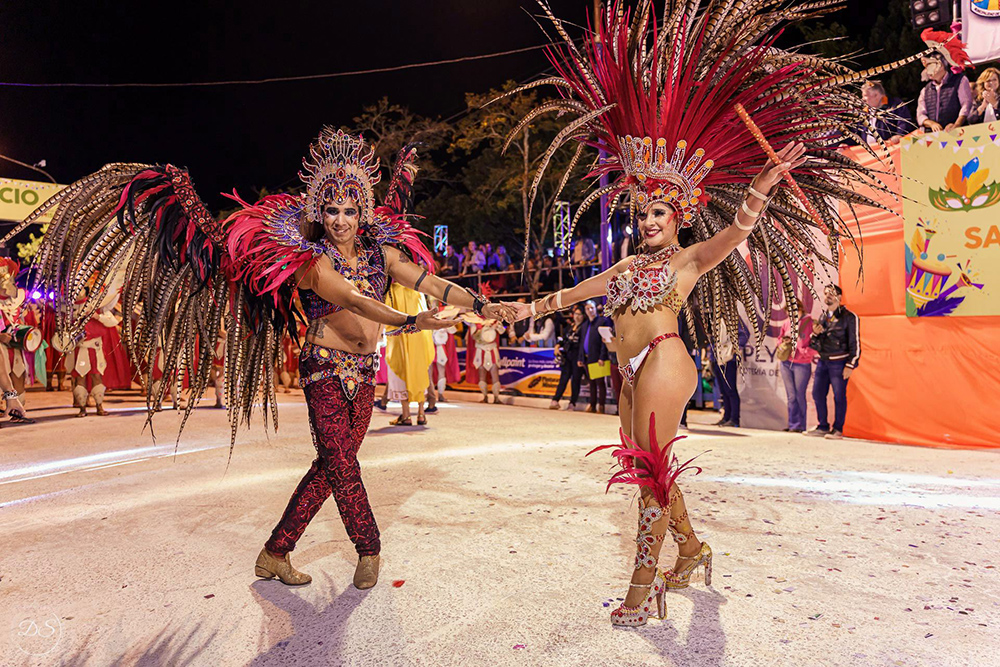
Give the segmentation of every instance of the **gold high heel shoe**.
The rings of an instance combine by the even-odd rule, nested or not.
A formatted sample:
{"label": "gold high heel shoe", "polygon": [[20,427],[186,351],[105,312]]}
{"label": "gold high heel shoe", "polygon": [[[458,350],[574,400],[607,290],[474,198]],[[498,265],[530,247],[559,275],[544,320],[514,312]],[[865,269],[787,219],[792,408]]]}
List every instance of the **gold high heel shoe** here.
{"label": "gold high heel shoe", "polygon": [[284,555],[283,559],[279,559],[272,555],[264,548],[260,552],[255,565],[255,575],[267,579],[277,578],[287,585],[303,585],[312,582],[311,576],[297,570],[291,566],[288,554]]}
{"label": "gold high heel shoe", "polygon": [[669,571],[665,577],[666,587],[670,589],[683,589],[689,586],[691,577],[700,564],[704,566],[704,579],[706,587],[711,585],[713,552],[707,542],[702,542],[701,548],[697,556],[677,556],[682,560],[689,561],[689,564],[679,571]]}
{"label": "gold high heel shoe", "polygon": [[369,589],[376,585],[378,578],[381,563],[380,554],[370,556],[360,556],[353,581],[354,586],[361,590]]}
{"label": "gold high heel shoe", "polygon": [[630,588],[648,588],[648,594],[639,605],[632,607],[626,606],[624,602],[610,614],[612,625],[636,627],[646,624],[655,603],[656,607],[656,618],[663,620],[667,617],[666,603],[663,595],[666,589],[666,575],[657,569],[657,558],[652,555],[651,547],[663,540],[664,535],[653,535],[651,526],[665,515],[663,509],[658,506],[646,506],[641,497],[639,503],[640,510],[639,527],[636,539],[637,551],[635,562],[636,571],[644,567],[654,568],[654,579],[648,584],[629,584]]}

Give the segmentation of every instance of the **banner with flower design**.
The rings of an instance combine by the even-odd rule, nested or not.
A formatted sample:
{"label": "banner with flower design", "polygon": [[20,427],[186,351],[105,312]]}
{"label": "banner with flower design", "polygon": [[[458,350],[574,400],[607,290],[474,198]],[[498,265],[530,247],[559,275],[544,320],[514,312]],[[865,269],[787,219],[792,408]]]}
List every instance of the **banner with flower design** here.
{"label": "banner with flower design", "polygon": [[906,313],[910,317],[1000,315],[1000,126],[998,122],[903,138],[902,149],[903,207],[906,272]]}

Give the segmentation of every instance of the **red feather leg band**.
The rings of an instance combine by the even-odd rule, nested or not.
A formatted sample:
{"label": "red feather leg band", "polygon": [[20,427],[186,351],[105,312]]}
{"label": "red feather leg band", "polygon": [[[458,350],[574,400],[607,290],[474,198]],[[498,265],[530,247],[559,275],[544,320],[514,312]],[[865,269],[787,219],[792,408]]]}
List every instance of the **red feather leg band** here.
{"label": "red feather leg band", "polygon": [[595,452],[613,448],[612,453],[621,469],[610,478],[606,491],[615,483],[631,484],[651,490],[661,507],[669,507],[670,488],[675,485],[679,475],[692,469],[696,474],[702,473],[702,468],[691,464],[695,456],[683,463],[672,452],[672,445],[686,436],[678,436],[662,447],[656,442],[655,413],[650,415],[649,434],[650,450],[646,451],[620,429],[621,444],[599,446],[588,452],[588,456]]}

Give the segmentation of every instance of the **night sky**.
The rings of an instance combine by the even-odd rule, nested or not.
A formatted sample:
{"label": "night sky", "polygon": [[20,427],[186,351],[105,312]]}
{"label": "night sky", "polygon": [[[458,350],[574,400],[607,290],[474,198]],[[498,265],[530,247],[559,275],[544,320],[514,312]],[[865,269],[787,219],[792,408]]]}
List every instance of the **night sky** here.
{"label": "night sky", "polygon": [[[482,54],[540,44],[545,38],[531,16],[538,8],[531,0],[471,0],[328,2],[193,2],[189,3],[53,2],[6,0],[0,5],[0,82],[171,82],[259,78],[346,71]],[[447,118],[464,110],[464,93],[501,85],[506,79],[527,80],[547,67],[541,50],[498,58],[403,71],[306,82],[192,88],[110,89],[0,87],[0,153],[31,163],[44,158],[54,178],[66,184],[112,161],[169,162],[189,167],[200,193],[213,208],[224,204],[218,192],[236,187],[249,196],[253,187],[291,185],[307,145],[323,124],[348,124],[364,105],[385,96],[422,114]],[[556,14],[567,20],[584,22],[592,0],[551,0]],[[1,176],[42,180],[40,175],[0,161]],[[866,21],[855,9],[837,14],[836,19],[849,25]],[[863,5],[872,14],[884,0]]]}

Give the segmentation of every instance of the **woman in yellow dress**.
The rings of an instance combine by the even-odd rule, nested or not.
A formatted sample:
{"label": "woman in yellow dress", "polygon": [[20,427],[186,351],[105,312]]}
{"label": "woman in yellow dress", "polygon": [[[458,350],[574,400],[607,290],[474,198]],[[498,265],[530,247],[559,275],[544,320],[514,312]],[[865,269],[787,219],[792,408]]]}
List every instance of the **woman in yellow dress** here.
{"label": "woman in yellow dress", "polygon": [[[416,401],[418,406],[417,425],[427,425],[424,410],[424,398],[430,384],[429,369],[435,358],[435,351],[432,334],[428,329],[416,332],[389,336],[387,340],[386,359],[389,367],[388,400],[399,400],[402,406],[402,414],[390,422],[391,425],[412,426],[410,402]],[[409,314],[415,314],[427,310],[426,299],[422,294],[394,281],[386,298],[386,304],[399,311]]]}

